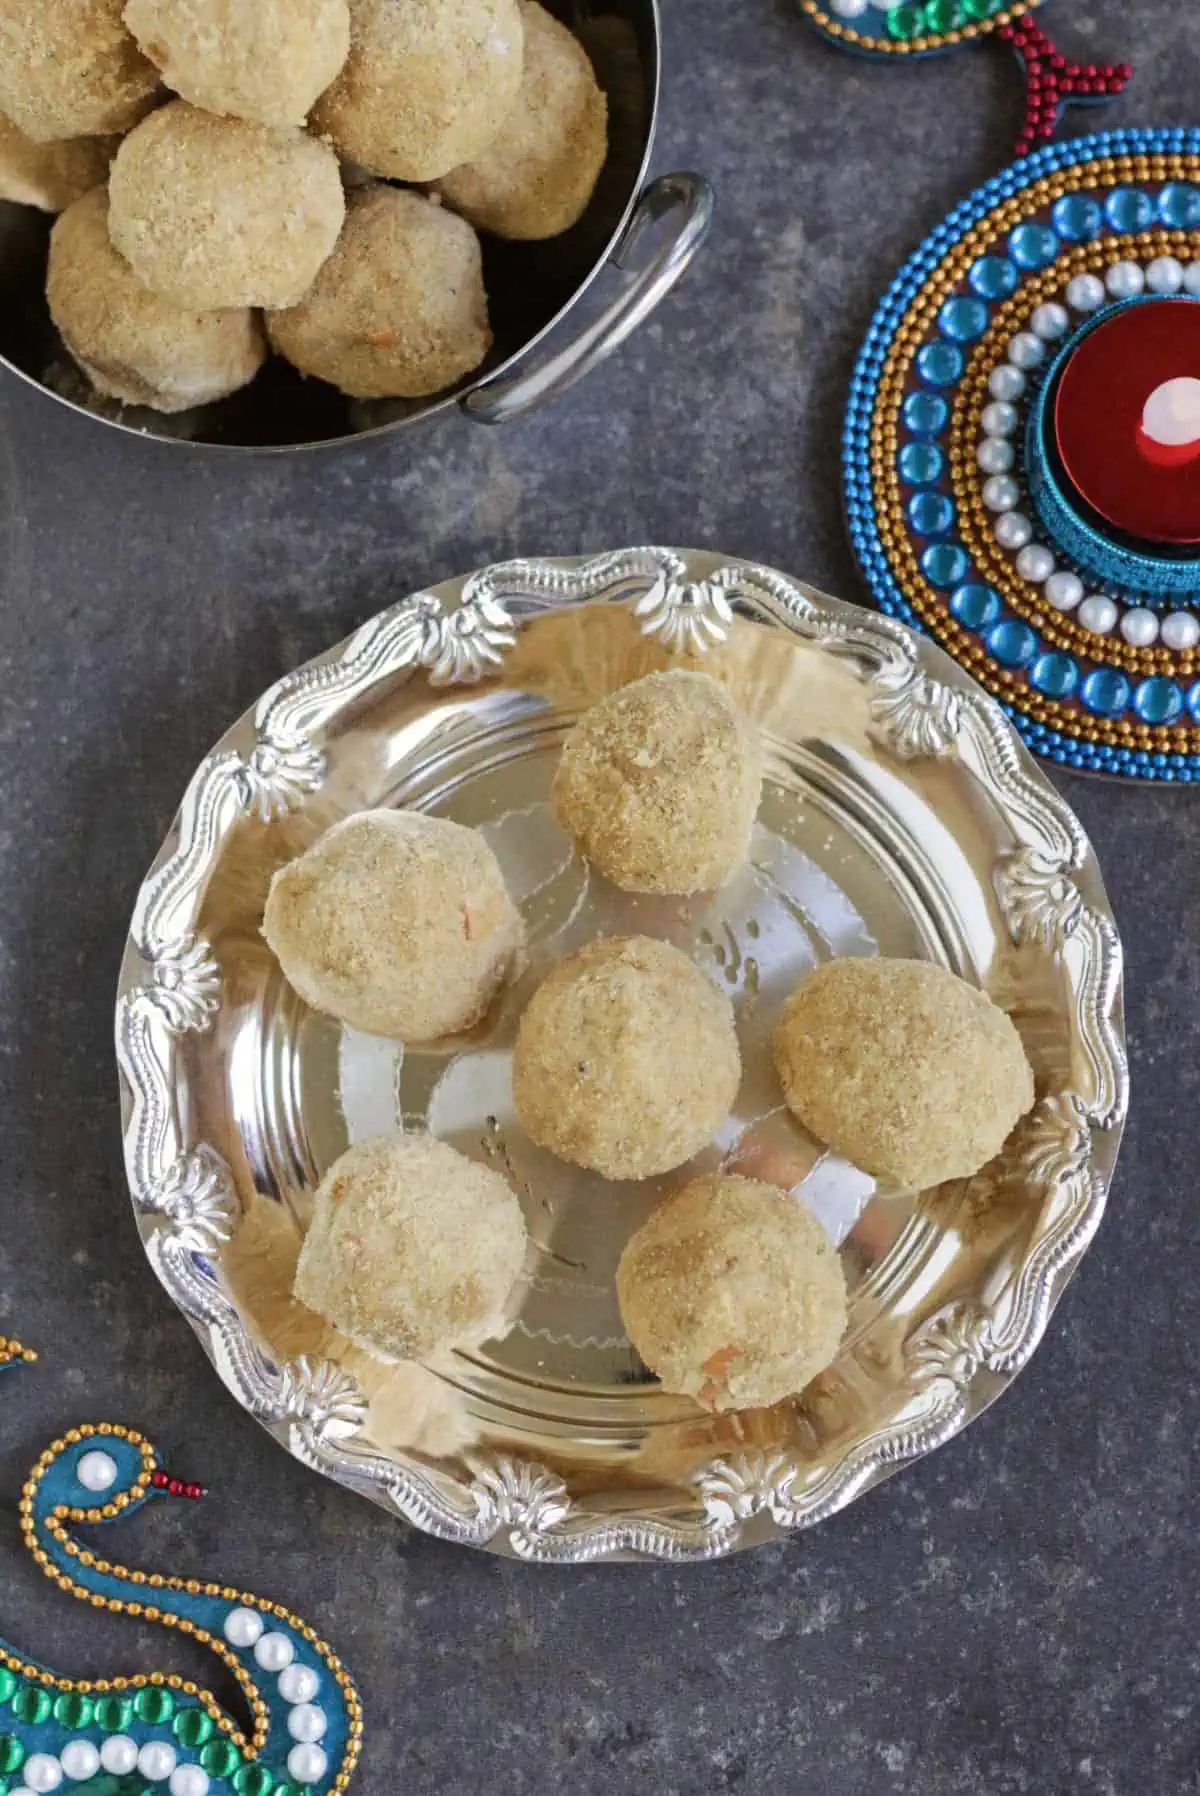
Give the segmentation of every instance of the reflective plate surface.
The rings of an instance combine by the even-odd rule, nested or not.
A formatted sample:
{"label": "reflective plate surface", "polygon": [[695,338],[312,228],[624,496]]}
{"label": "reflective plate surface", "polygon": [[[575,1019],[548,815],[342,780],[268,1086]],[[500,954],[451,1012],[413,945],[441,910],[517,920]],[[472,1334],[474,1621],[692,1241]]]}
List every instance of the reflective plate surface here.
{"label": "reflective plate surface", "polygon": [[[825,598],[780,574],[702,553],[633,548],[589,562],[515,562],[412,596],[270,691],[201,765],[137,904],[121,978],[116,1024],[128,1174],[145,1251],[232,1393],[297,1457],[437,1536],[533,1560],[715,1557],[819,1520],[966,1425],[1024,1365],[1101,1217],[1127,1103],[1119,947],[1094,857],[1078,823],[1028,758],[1002,714],[940,650],[892,622]],[[472,1036],[417,1050],[363,1036],[310,1012],[285,984],[259,933],[271,873],[344,814],[375,805],[414,805],[484,830],[529,926],[529,964]],[[1038,1075],[1038,1103],[995,1162],[974,1179],[920,1192],[886,1189],[820,1148],[784,1112],[767,1047],[778,1008],[803,970],[836,954],[930,957],[984,986],[1015,1017]],[[621,930],[663,935],[687,950],[733,997],[746,1069],[734,1116],[701,1160],[663,1179],[620,1185],[575,1170],[532,1146],[513,1116],[508,1057],[522,1004],[552,963],[586,940]],[[850,1326],[837,1362],[795,1403],[717,1418],[660,1391],[624,1338],[612,1283],[622,1245],[665,1191],[716,1164],[736,1165],[794,1190],[839,1241],[852,1291]],[[347,1143],[384,1130],[427,1125],[462,1151],[506,1171],[524,1203],[532,1243],[505,1337],[419,1367],[376,1363],[294,1302],[289,1289],[315,1183]],[[721,893],[693,901],[631,898],[590,873],[548,815],[547,796],[564,731],[591,701],[640,674],[682,659],[724,679],[763,732],[768,776],[749,867]]]}

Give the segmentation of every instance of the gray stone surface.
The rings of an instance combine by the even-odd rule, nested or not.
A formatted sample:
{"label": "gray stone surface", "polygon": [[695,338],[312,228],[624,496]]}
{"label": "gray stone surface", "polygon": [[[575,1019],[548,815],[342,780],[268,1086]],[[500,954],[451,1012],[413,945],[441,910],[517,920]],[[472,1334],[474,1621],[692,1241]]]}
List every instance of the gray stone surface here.
{"label": "gray stone surface", "polygon": [[[109,1014],[130,901],[196,761],[225,724],[271,680],[412,586],[515,552],[569,552],[651,540],[720,546],[859,596],[840,521],[837,456],[844,383],[877,294],[925,229],[1004,157],[1019,115],[1017,83],[999,50],[884,72],[825,49],[783,0],[665,0],[670,44],[660,164],[706,168],[721,192],[720,229],[695,277],[617,362],[547,414],[495,434],[457,422],[329,458],[226,463],[120,441],[0,381],[0,1045],[5,1195],[0,1243],[0,1320],[43,1348],[42,1367],[5,1382],[0,1447],[0,1624],[33,1651],[77,1673],[156,1663],[162,1643],[76,1608],[23,1565],[13,1517],[22,1471],[55,1427],[104,1415],[141,1424],[214,1493],[200,1510],[159,1504],[133,1530],[144,1564],[187,1565],[279,1594],[332,1634],[361,1678],[370,1716],[363,1796],[464,1796],[476,1790],[603,1796],[775,1789],[817,1796],[1170,1796],[1199,1788],[1194,1457],[1198,1338],[1193,1315],[1200,955],[1194,901],[1200,825],[1192,795],[1074,783],[1068,790],[1100,849],[1128,949],[1135,1108],[1105,1228],[1028,1373],[970,1433],[793,1546],[711,1568],[538,1571],[501,1564],[413,1537],[288,1461],[224,1395],[137,1252],[120,1165]],[[1051,18],[1067,49],[1136,56],[1138,82],[1109,116],[1142,123],[1194,119],[1196,26],[1187,7],[1060,2]]]}

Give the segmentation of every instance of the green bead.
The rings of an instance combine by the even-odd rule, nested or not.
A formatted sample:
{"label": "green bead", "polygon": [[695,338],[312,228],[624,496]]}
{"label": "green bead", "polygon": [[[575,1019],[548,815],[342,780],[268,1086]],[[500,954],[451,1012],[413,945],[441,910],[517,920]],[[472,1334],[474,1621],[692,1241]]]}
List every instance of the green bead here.
{"label": "green bead", "polygon": [[121,1696],[103,1696],[95,1705],[95,1720],[103,1730],[109,1733],[123,1733],[128,1727],[133,1717],[133,1704],[128,1698]]}
{"label": "green bead", "polygon": [[233,1784],[238,1796],[271,1796],[276,1787],[273,1774],[263,1765],[249,1764],[241,1767],[234,1775]]}
{"label": "green bead", "polygon": [[54,1703],[53,1712],[55,1720],[72,1731],[78,1731],[88,1726],[92,1719],[94,1707],[92,1699],[82,1693],[68,1692],[60,1695]]}
{"label": "green bead", "polygon": [[925,10],[925,24],[928,32],[939,35],[958,30],[967,22],[967,14],[961,0],[928,0]]}
{"label": "green bead", "polygon": [[174,1735],[181,1745],[194,1749],[202,1746],[211,1739],[216,1726],[206,1710],[196,1707],[189,1707],[177,1713],[172,1724]]}
{"label": "green bead", "polygon": [[6,1667],[0,1667],[0,1704],[8,1703],[18,1686],[18,1677]]}
{"label": "green bead", "polygon": [[48,1719],[53,1709],[53,1699],[47,1690],[38,1686],[26,1684],[12,1698],[12,1710],[17,1719],[30,1726],[40,1725]]}
{"label": "green bead", "polygon": [[963,11],[969,21],[980,21],[986,19],[996,8],[994,0],[962,0]]}
{"label": "green bead", "polygon": [[139,1718],[151,1725],[161,1725],[167,1722],[175,1712],[176,1700],[172,1690],[162,1686],[147,1686],[139,1690],[134,1700],[134,1709]]}
{"label": "green bead", "polygon": [[287,1781],[275,1785],[274,1796],[304,1796],[299,1787]]}
{"label": "green bead", "polygon": [[239,1752],[230,1741],[223,1739],[212,1739],[203,1749],[200,1755],[200,1764],[213,1778],[231,1778],[241,1762]]}
{"label": "green bead", "polygon": [[14,1734],[0,1734],[0,1772],[5,1774],[18,1771],[26,1759],[26,1750],[23,1744]]}
{"label": "green bead", "polygon": [[887,14],[887,26],[889,34],[893,37],[902,40],[908,40],[919,36],[924,28],[924,9],[922,5],[913,0],[912,3],[891,7]]}

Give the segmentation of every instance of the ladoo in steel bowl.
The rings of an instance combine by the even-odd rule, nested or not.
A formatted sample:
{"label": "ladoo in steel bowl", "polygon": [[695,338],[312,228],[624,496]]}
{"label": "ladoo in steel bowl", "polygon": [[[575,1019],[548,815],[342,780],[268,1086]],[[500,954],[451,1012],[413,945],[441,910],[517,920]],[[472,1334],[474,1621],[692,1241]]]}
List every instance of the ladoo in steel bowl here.
{"label": "ladoo in steel bowl", "polygon": [[[587,48],[609,103],[610,152],[588,211],[570,231],[543,243],[506,242],[483,235],[484,271],[495,341],[485,364],[456,388],[423,400],[352,401],[318,380],[306,380],[276,357],[247,389],[218,404],[172,418],[98,397],[67,355],[50,321],[44,295],[46,251],[51,221],[29,208],[0,204],[0,364],[67,407],[121,430],[185,446],[264,451],[308,449],[406,429],[453,406],[472,420],[500,424],[565,391],[624,341],[678,281],[708,233],[714,200],[708,183],[699,175],[675,172],[647,181],[657,122],[661,60],[659,0],[544,0]],[[590,287],[606,271],[617,290],[579,326],[567,322]],[[653,230],[654,247],[637,250]]]}

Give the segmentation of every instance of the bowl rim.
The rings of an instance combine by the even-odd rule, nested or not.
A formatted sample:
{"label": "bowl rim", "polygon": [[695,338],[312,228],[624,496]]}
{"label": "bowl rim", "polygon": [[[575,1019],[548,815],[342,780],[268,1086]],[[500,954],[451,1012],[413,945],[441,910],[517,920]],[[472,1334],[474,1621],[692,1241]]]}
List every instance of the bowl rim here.
{"label": "bowl rim", "polygon": [[660,0],[634,0],[647,9],[653,55],[645,143],[630,189],[613,229],[582,281],[575,287],[556,313],[502,362],[478,378],[435,398],[419,411],[363,430],[287,444],[246,444],[189,439],[98,412],[53,389],[0,352],[0,369],[32,390],[70,412],[135,440],[160,444],[170,449],[230,456],[274,457],[348,449],[427,422],[453,408],[465,411],[464,400],[486,389],[490,382],[509,375],[559,327],[605,269],[626,232],[644,186],[655,148],[662,87],[663,35]]}

